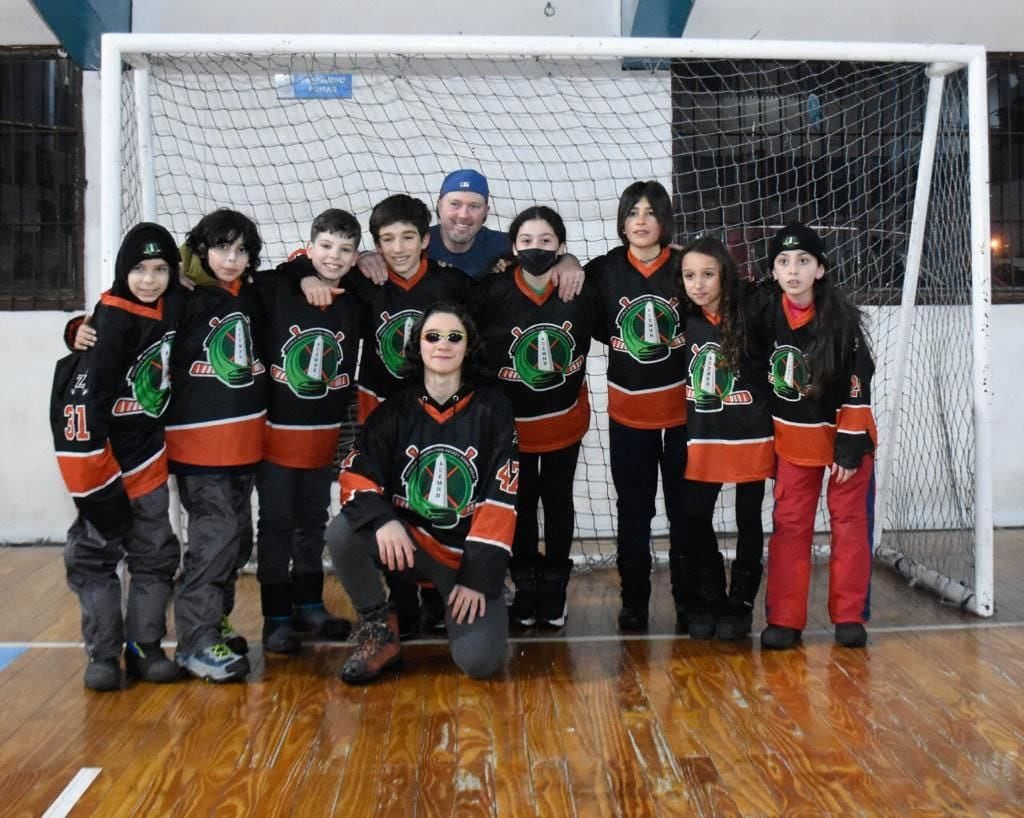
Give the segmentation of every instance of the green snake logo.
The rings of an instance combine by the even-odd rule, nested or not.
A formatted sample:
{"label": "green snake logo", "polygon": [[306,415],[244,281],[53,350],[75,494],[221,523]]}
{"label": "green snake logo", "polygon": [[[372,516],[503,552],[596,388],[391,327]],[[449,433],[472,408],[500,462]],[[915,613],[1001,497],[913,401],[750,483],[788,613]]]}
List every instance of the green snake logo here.
{"label": "green snake logo", "polygon": [[281,349],[282,366],[275,365],[271,367],[271,376],[275,381],[285,383],[297,397],[305,399],[317,399],[327,394],[329,390],[336,390],[349,385],[350,379],[346,373],[338,374],[343,360],[343,351],[340,343],[345,337],[343,332],[334,333],[321,327],[304,330],[294,324],[289,329],[290,336]]}
{"label": "green snake logo", "polygon": [[770,371],[769,378],[775,395],[784,400],[797,403],[806,392],[811,378],[805,356],[799,348],[789,345],[776,346],[770,359]]}
{"label": "green snake logo", "polygon": [[619,302],[622,307],[615,320],[619,330],[618,338],[613,339],[613,347],[624,350],[637,361],[644,364],[660,362],[668,358],[674,348],[682,345],[683,339],[679,332],[679,320],[677,310],[678,298],[667,299],[648,293],[632,301],[624,297]]}
{"label": "green snake logo", "polygon": [[409,337],[412,326],[422,313],[418,310],[410,309],[401,311],[392,316],[386,311],[381,314],[381,321],[376,333],[377,349],[378,355],[387,370],[393,377],[398,378],[402,377],[400,373],[405,361],[405,344]]}
{"label": "green snake logo", "polygon": [[239,312],[234,312],[222,318],[212,318],[210,322],[211,330],[202,344],[207,358],[207,365],[203,366],[200,361],[193,364],[191,372],[195,375],[211,375],[230,388],[244,388],[254,383],[254,371],[262,371],[262,367],[257,368],[253,358],[253,349],[250,324],[247,316]]}
{"label": "green snake logo", "polygon": [[170,359],[175,332],[170,331],[143,351],[138,357],[126,376],[127,381],[131,388],[133,397],[140,410],[147,416],[156,418],[162,415],[168,404],[171,392]]}
{"label": "green snake logo", "polygon": [[565,382],[567,375],[582,366],[582,360],[575,358],[575,342],[571,333],[572,325],[569,321],[559,326],[550,322],[533,325],[524,330],[516,327],[511,330],[514,339],[507,353],[513,364],[512,368],[502,367],[498,376],[504,380],[519,380],[533,391],[543,391],[556,388]]}
{"label": "green snake logo", "polygon": [[478,477],[474,461],[478,453],[473,446],[463,451],[448,445],[438,444],[421,450],[414,446],[409,446],[406,451],[409,461],[401,476],[409,508],[438,528],[447,529],[455,528],[463,517],[471,513]]}

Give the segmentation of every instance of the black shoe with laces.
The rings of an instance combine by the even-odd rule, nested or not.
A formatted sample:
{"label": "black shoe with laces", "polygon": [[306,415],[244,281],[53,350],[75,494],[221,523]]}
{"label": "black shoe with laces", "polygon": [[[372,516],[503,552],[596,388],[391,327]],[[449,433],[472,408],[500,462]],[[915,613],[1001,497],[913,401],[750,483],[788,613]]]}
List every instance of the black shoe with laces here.
{"label": "black shoe with laces", "polygon": [[135,679],[153,683],[170,683],[176,681],[180,678],[180,671],[176,663],[167,657],[158,643],[145,643],[129,642],[126,647],[125,654],[126,675],[130,679]]}
{"label": "black shoe with laces", "polygon": [[843,647],[852,648],[861,648],[866,646],[867,640],[867,633],[863,624],[858,622],[845,622],[835,624],[835,639],[836,643]]}

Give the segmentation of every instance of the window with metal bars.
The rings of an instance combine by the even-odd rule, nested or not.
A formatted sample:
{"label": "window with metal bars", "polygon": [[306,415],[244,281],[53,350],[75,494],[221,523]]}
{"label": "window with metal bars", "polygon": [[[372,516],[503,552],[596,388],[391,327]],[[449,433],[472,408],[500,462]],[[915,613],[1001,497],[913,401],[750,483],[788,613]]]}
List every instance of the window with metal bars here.
{"label": "window with metal bars", "polygon": [[1024,301],[1024,86],[1024,53],[988,54],[990,189],[992,235],[992,269],[994,298],[1000,301]]}
{"label": "window with metal bars", "polygon": [[79,309],[83,303],[83,246],[84,224],[83,195],[85,183],[82,114],[82,75],[80,69],[60,49],[31,47],[0,47],[0,309]]}

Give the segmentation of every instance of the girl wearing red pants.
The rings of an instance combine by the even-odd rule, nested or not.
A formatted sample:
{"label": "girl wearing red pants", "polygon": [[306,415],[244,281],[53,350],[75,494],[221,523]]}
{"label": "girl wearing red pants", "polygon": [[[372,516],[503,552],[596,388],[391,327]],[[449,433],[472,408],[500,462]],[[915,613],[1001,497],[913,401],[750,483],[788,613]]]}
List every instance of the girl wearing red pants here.
{"label": "girl wearing red pants", "polygon": [[874,365],[858,308],[832,284],[822,238],[806,225],[793,221],[772,237],[768,253],[776,286],[767,285],[756,294],[755,331],[772,344],[769,373],[778,468],[774,493],[773,533],[769,542],[766,593],[767,628],[761,634],[762,649],[785,650],[797,645],[806,622],[814,521],[823,475],[828,471],[827,502],[831,520],[831,554],[829,572],[829,612],[837,643],[848,648],[866,645],[872,548],[870,535],[873,512],[873,456],[877,435],[870,404],[870,388]]}

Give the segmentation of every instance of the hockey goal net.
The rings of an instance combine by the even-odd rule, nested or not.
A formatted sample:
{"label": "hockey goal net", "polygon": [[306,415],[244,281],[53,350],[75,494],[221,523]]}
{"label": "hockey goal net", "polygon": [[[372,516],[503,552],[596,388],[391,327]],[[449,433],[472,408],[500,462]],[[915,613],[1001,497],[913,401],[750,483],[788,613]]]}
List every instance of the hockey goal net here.
{"label": "hockey goal net", "polygon": [[[312,217],[329,206],[349,209],[365,227],[373,204],[394,192],[407,192],[433,205],[444,174],[459,167],[478,168],[491,186],[490,227],[503,230],[523,206],[552,204],[567,222],[569,251],[585,261],[617,245],[615,217],[619,193],[635,179],[659,179],[674,195],[678,242],[707,231],[723,237],[749,276],[762,276],[767,235],[797,217],[824,234],[836,277],[865,309],[877,366],[873,397],[882,438],[877,463],[876,556],[957,603],[984,615],[992,613],[991,505],[988,472],[987,322],[988,288],[984,52],[967,47],[538,38],[229,37],[106,35],[103,58],[103,269],[108,275],[121,233],[136,220],[156,219],[181,238],[203,213],[227,205],[252,215],[265,241],[264,263],[277,264],[305,240]],[[614,552],[615,496],[608,469],[603,348],[589,362],[594,413],[575,481],[578,550],[593,560]],[[719,528],[732,530],[732,494],[722,496]],[[668,525],[659,506],[653,534],[663,535]],[[818,520],[821,547],[827,548],[827,514]],[[93,279],[90,302],[103,282]]]}

